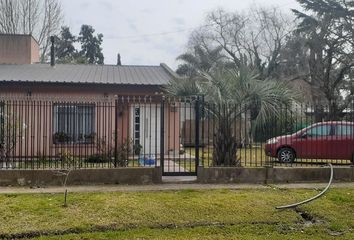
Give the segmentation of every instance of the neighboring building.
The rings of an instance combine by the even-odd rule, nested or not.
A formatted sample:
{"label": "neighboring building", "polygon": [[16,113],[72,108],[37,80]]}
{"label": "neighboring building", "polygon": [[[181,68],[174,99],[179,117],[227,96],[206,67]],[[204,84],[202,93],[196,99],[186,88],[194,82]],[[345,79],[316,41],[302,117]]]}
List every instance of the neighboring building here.
{"label": "neighboring building", "polygon": [[39,62],[39,45],[37,41],[30,35],[20,35],[4,34],[0,34],[0,64],[31,64]]}

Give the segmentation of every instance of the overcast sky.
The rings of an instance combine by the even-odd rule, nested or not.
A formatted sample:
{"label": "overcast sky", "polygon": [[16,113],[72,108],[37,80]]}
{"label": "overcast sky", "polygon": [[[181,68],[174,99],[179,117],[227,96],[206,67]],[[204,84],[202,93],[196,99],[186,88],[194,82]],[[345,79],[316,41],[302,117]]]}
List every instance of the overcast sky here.
{"label": "overcast sky", "polygon": [[201,25],[207,13],[212,10],[220,7],[228,11],[245,10],[254,5],[263,6],[276,6],[285,12],[290,13],[289,8],[299,8],[295,0],[61,0],[65,16],[65,24],[69,26],[74,34],[77,35],[82,24],[88,24],[93,26],[97,33],[101,33],[104,35],[102,47],[105,59],[105,64],[116,64],[118,51],[121,55],[122,59],[122,64],[129,65],[158,65],[163,62],[175,69],[179,63],[174,59],[180,54],[184,52],[189,35],[192,29]]}

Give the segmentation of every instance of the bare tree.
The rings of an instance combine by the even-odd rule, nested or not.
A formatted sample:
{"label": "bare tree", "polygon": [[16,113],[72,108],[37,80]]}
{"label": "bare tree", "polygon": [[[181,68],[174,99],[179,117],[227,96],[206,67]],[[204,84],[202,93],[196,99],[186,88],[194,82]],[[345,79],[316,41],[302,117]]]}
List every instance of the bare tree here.
{"label": "bare tree", "polygon": [[[276,79],[280,79],[281,74],[280,61],[280,54],[287,41],[287,36],[293,31],[295,27],[289,17],[285,15],[277,8],[251,8],[248,12],[244,13],[236,12],[228,12],[222,9],[218,9],[208,14],[202,27],[194,31],[191,35],[188,45],[189,50],[186,54],[182,54],[178,59],[184,61],[185,64],[179,65],[185,69],[178,68],[183,72],[193,72],[183,66],[194,67],[197,71],[213,70],[208,66],[222,66],[229,69],[240,69],[247,67],[256,73],[259,80]],[[262,109],[261,105],[256,97],[246,104],[248,104],[249,113],[252,125],[251,132],[254,131],[257,117]],[[217,53],[217,58],[212,55],[213,52]],[[193,49],[200,49],[204,51],[193,51]]]}
{"label": "bare tree", "polygon": [[0,0],[0,33],[15,34],[31,34],[39,42],[41,53],[41,60],[42,62],[46,61],[47,54],[49,49],[48,47],[50,44],[49,37],[58,33],[61,25],[63,16],[62,12],[62,8],[59,0]]}
{"label": "bare tree", "polygon": [[276,76],[279,63],[279,54],[286,41],[286,36],[293,30],[292,21],[277,8],[252,8],[245,14],[237,12],[227,12],[222,9],[218,9],[210,13],[207,17],[204,25],[192,33],[189,44],[191,46],[202,46],[206,49],[210,49],[222,47],[224,53],[238,68],[242,65],[246,65],[258,71],[262,79]]}
{"label": "bare tree", "polygon": [[61,170],[57,170],[53,171],[54,175],[62,178],[62,185],[64,189],[64,196],[63,207],[67,207],[68,206],[67,201],[68,194],[67,183],[69,176],[73,169],[74,168],[70,167],[67,169]]}

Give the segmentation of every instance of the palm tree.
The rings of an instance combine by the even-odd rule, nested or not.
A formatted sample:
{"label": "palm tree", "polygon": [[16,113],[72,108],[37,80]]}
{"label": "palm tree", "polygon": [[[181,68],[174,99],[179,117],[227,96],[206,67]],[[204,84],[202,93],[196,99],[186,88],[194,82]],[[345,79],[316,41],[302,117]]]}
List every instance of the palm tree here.
{"label": "palm tree", "polygon": [[192,52],[188,52],[180,55],[176,58],[184,63],[179,65],[176,71],[179,75],[187,77],[192,77],[196,76],[200,72],[208,72],[217,66],[221,62],[224,57],[221,53],[222,49],[221,47],[214,48],[209,50],[200,46],[195,46]]}
{"label": "palm tree", "polygon": [[236,137],[232,129],[236,119],[247,113],[250,105],[256,103],[258,111],[256,118],[255,116],[254,125],[263,124],[268,120],[271,115],[280,115],[280,106],[289,105],[295,99],[295,95],[286,83],[269,79],[263,80],[259,80],[257,72],[243,65],[239,69],[219,68],[209,73],[201,73],[191,81],[190,79],[173,79],[165,89],[168,93],[174,96],[181,96],[202,95],[206,104],[202,105],[209,116],[213,118],[216,125],[215,134],[213,144],[213,166],[236,166],[241,164],[237,159],[237,144]]}

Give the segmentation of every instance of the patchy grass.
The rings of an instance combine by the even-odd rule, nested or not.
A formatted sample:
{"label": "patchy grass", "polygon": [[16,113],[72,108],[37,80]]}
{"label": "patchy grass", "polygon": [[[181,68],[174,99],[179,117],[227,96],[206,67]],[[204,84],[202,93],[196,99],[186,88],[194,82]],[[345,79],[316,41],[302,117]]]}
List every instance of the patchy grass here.
{"label": "patchy grass", "polygon": [[[274,206],[290,203],[315,195],[318,191],[312,190],[289,190],[268,189],[264,190],[191,190],[152,192],[81,193],[69,193],[69,204],[67,208],[62,207],[63,194],[12,194],[0,195],[0,237],[19,237],[28,236],[37,237],[43,233],[42,239],[100,239],[119,238],[123,239],[140,238],[154,239],[158,238],[183,239],[187,238],[198,239],[237,239],[241,237],[245,239],[262,239],[266,236],[271,239],[305,239],[307,235],[314,239],[330,238],[335,235],[340,235],[340,239],[353,239],[354,233],[354,189],[331,189],[329,194],[317,201],[302,207],[297,211],[291,210],[275,210]],[[309,222],[302,218],[298,211],[305,212],[313,219]]]}
{"label": "patchy grass", "polygon": [[[274,160],[269,157],[265,155],[264,148],[259,147],[247,148],[243,148],[237,149],[237,156],[240,160],[242,166],[253,167],[259,167],[269,165],[269,162]],[[200,148],[199,153],[200,160],[202,161],[204,167],[208,167],[212,165],[213,151],[212,147],[207,147],[203,148]],[[194,171],[195,164],[194,159],[183,159],[183,158],[175,162],[180,164],[180,166],[188,170],[193,169]],[[186,148],[185,151],[194,158],[195,154],[195,148]]]}

